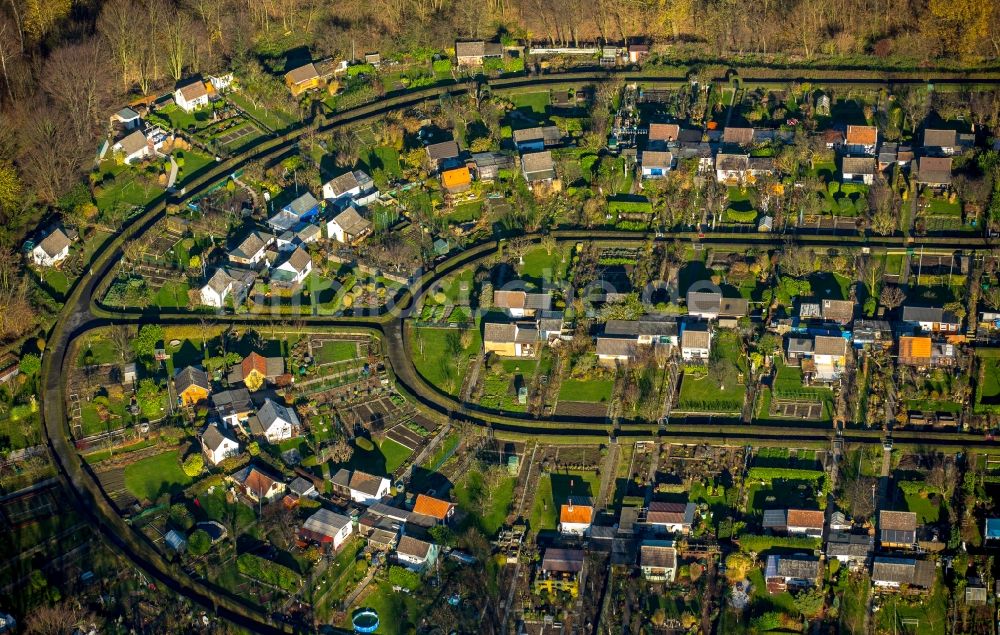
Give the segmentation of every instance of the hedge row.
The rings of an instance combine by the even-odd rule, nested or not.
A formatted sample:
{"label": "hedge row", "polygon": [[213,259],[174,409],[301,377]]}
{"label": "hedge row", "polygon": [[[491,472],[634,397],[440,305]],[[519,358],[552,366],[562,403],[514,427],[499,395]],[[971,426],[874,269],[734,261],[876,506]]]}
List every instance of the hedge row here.
{"label": "hedge row", "polygon": [[823,471],[792,468],[766,467],[751,467],[748,473],[748,478],[756,480],[771,481],[775,479],[800,480],[807,480],[818,481],[826,475]]}
{"label": "hedge row", "polygon": [[608,206],[609,212],[614,213],[652,213],[652,204],[648,201],[609,201]]}
{"label": "hedge row", "polygon": [[301,580],[300,576],[289,568],[271,561],[249,553],[245,553],[238,556],[237,560],[238,570],[242,574],[270,585],[275,586],[289,592],[295,592],[299,587]]}
{"label": "hedge row", "polygon": [[794,537],[741,534],[737,540],[742,551],[760,553],[773,548],[815,550],[821,548],[821,539],[808,537]]}

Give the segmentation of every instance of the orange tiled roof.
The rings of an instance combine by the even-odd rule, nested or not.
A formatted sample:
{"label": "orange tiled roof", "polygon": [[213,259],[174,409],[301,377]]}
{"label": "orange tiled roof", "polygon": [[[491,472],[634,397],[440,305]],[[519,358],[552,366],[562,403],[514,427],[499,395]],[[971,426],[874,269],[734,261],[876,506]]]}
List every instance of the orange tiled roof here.
{"label": "orange tiled roof", "polygon": [[873,126],[867,126],[849,125],[847,129],[846,142],[849,145],[873,145],[877,143],[877,128]]}
{"label": "orange tiled roof", "polygon": [[899,357],[905,359],[926,358],[930,358],[932,343],[930,337],[917,337],[905,336],[900,338],[899,351]]}
{"label": "orange tiled roof", "polygon": [[450,502],[446,501],[422,494],[418,494],[413,510],[416,513],[432,517],[443,521],[447,516],[448,512],[452,505]]}
{"label": "orange tiled roof", "polygon": [[812,510],[802,510],[788,509],[787,514],[786,525],[792,527],[823,527],[824,523],[824,512]]}
{"label": "orange tiled roof", "polygon": [[561,505],[560,514],[560,523],[577,523],[588,524],[592,522],[594,512],[593,507],[584,505],[567,505]]}
{"label": "orange tiled roof", "polygon": [[471,175],[467,166],[446,171],[442,173],[442,180],[444,187],[449,188],[471,184]]}

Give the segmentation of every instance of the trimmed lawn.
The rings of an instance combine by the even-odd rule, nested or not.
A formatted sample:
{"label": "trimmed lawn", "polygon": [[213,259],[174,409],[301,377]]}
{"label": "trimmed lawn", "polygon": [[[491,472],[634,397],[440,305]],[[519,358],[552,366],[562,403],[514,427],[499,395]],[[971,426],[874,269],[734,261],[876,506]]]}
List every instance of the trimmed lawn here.
{"label": "trimmed lawn", "polygon": [[462,347],[462,335],[460,329],[451,329],[426,327],[414,328],[411,340],[411,348],[417,370],[429,383],[448,394],[457,395],[460,390],[469,365],[469,359],[482,347],[481,334],[478,327],[467,330],[471,335],[468,346]]}
{"label": "trimmed lawn", "polygon": [[357,342],[352,341],[332,340],[324,340],[321,347],[312,346],[317,364],[327,364],[356,359],[359,357]]}
{"label": "trimmed lawn", "polygon": [[753,223],[757,215],[749,196],[749,190],[744,190],[736,186],[730,186],[728,189],[729,200],[725,214],[725,218],[728,222],[747,223]]}
{"label": "trimmed lawn", "polygon": [[769,594],[763,577],[763,569],[759,567],[751,570],[747,576],[753,587],[752,595],[754,612],[778,611],[793,616],[799,615],[799,611],[795,606],[793,596],[787,591],[773,595]]}
{"label": "trimmed lawn", "polygon": [[706,373],[684,371],[679,399],[679,407],[683,409],[696,410],[738,412],[742,407],[746,391],[744,385],[735,381],[722,384]]}
{"label": "trimmed lawn", "polygon": [[850,296],[849,290],[852,280],[836,273],[822,272],[818,272],[810,275],[808,279],[812,289],[813,296],[819,299],[847,300]]}
{"label": "trimmed lawn", "polygon": [[771,509],[815,509],[819,507],[816,489],[814,482],[806,480],[775,479],[769,484],[758,481],[748,482],[747,497],[747,513],[762,517],[763,511]]}
{"label": "trimmed lawn", "polygon": [[251,103],[248,99],[238,92],[232,91],[225,97],[240,109],[272,130],[276,131],[281,130],[292,124],[296,123],[297,119],[292,115],[280,109],[269,109],[259,108]]}
{"label": "trimmed lawn", "polygon": [[64,272],[58,269],[52,268],[45,269],[41,277],[42,281],[51,288],[52,291],[60,296],[65,296],[70,287],[70,281]]}
{"label": "trimmed lawn", "polygon": [[183,158],[183,165],[180,164],[176,183],[174,187],[181,187],[193,179],[205,167],[215,162],[214,157],[195,151],[175,151],[174,155],[178,162]]}
{"label": "trimmed lawn", "polygon": [[400,165],[399,154],[394,148],[387,146],[380,146],[373,149],[369,156],[369,164],[374,169],[378,168],[383,170],[386,176],[391,180],[395,180],[402,179],[403,175],[402,170]]}
{"label": "trimmed lawn", "polygon": [[834,395],[832,390],[826,387],[804,386],[801,369],[797,367],[779,365],[775,377],[773,389],[776,398],[801,399],[813,398],[826,404],[825,414],[832,410]]}
{"label": "trimmed lawn", "polygon": [[212,494],[202,493],[197,498],[199,504],[196,508],[201,510],[197,517],[201,520],[214,520],[227,525],[234,517],[237,526],[245,528],[255,521],[257,516],[254,508],[239,502],[228,503],[225,488],[217,487]]}
{"label": "trimmed lawn", "polygon": [[354,606],[350,608],[342,626],[351,628],[351,619],[353,611],[357,608],[365,607],[374,609],[378,613],[380,623],[376,633],[390,635],[402,635],[414,629],[415,625],[410,620],[415,619],[423,613],[424,608],[415,595],[396,592],[388,581],[384,581],[369,586],[366,592],[361,595]]}
{"label": "trimmed lawn", "polygon": [[461,203],[455,206],[453,210],[447,216],[449,223],[463,223],[478,220],[482,215],[483,200],[476,200]]}
{"label": "trimmed lawn", "polygon": [[482,474],[476,470],[469,472],[464,479],[455,485],[454,490],[458,504],[464,511],[468,512],[468,522],[477,526],[488,537],[493,537],[504,524],[513,502],[513,495],[516,479],[512,477],[504,480],[492,493],[492,497],[485,489]]}
{"label": "trimmed lawn", "polygon": [[941,198],[932,198],[928,204],[927,211],[930,215],[943,216],[961,216],[962,206],[958,199],[954,202]]}
{"label": "trimmed lawn", "polygon": [[193,480],[181,470],[178,449],[141,460],[126,467],[124,476],[126,488],[141,501],[154,501],[164,494],[179,492]]}
{"label": "trimmed lawn", "polygon": [[885,262],[886,263],[885,270],[888,275],[901,275],[905,258],[905,254],[887,254]]}
{"label": "trimmed lawn", "polygon": [[938,400],[924,399],[909,399],[907,402],[907,408],[912,411],[942,412],[955,413],[959,413],[964,409],[962,405],[954,402]]}
{"label": "trimmed lawn", "polygon": [[565,470],[544,474],[539,481],[530,516],[531,529],[535,531],[557,529],[560,508],[572,496],[582,503],[597,496],[600,488],[600,478],[596,472],[586,471]]}
{"label": "trimmed lawn", "polygon": [[875,615],[877,630],[884,633],[894,632],[900,634],[938,635],[947,632],[947,614],[948,602],[940,574],[931,595],[908,598],[891,594],[886,596],[880,609]]}
{"label": "trimmed lawn", "polygon": [[176,105],[170,105],[156,111],[158,114],[169,120],[173,128],[176,129],[187,131],[189,126],[193,125],[196,130],[206,127],[212,123],[212,109],[209,107],[200,108],[191,113],[186,112]]}
{"label": "trimmed lawn", "polygon": [[109,339],[97,335],[86,338],[79,348],[78,367],[83,367],[87,365],[87,358],[90,357],[90,362],[94,364],[100,364],[113,363],[118,360],[114,348]]}
{"label": "trimmed lawn", "polygon": [[907,510],[917,514],[918,523],[923,524],[936,523],[940,517],[941,509],[940,505],[929,497],[923,497],[916,493],[911,494],[904,494]]}
{"label": "trimmed lawn", "polygon": [[563,246],[553,250],[551,255],[546,252],[545,248],[541,247],[528,251],[524,256],[524,264],[519,266],[519,271],[522,277],[536,280],[540,282],[565,279],[569,260],[567,247]]}
{"label": "trimmed lawn", "polygon": [[111,187],[101,189],[95,197],[97,207],[103,211],[113,209],[117,203],[123,203],[132,206],[144,207],[155,198],[163,193],[163,189],[156,185],[142,186],[132,179],[125,175]]}
{"label": "trimmed lawn", "polygon": [[41,414],[37,411],[24,413],[19,410],[15,413],[0,415],[0,438],[5,441],[4,446],[13,449],[20,449],[25,448],[41,439]]}
{"label": "trimmed lawn", "polygon": [[542,91],[538,92],[522,93],[511,96],[511,99],[516,109],[527,109],[537,114],[545,114],[550,103],[550,96],[548,91]]}
{"label": "trimmed lawn", "polygon": [[391,474],[407,460],[413,452],[410,449],[391,439],[385,439],[380,445],[381,452],[385,458],[385,468],[387,473]]}
{"label": "trimmed lawn", "polygon": [[611,399],[614,386],[614,380],[578,380],[568,379],[563,381],[560,387],[559,399],[565,401],[589,402],[604,403]]}
{"label": "trimmed lawn", "polygon": [[1000,358],[983,358],[982,363],[985,367],[983,375],[983,381],[979,388],[981,400],[988,403],[996,402],[998,397],[1000,397]]}
{"label": "trimmed lawn", "polygon": [[822,179],[826,182],[830,182],[835,176],[837,172],[836,166],[833,161],[815,161],[809,173]]}
{"label": "trimmed lawn", "polygon": [[190,288],[187,282],[181,281],[176,282],[166,282],[158,291],[154,299],[154,303],[161,308],[186,308],[188,305],[188,292]]}

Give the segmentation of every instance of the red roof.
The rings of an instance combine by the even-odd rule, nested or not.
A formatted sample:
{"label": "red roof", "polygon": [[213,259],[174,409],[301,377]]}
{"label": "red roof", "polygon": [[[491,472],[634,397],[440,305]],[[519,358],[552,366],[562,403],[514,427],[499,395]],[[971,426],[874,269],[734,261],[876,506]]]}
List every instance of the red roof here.
{"label": "red roof", "polygon": [[251,352],[248,356],[243,359],[242,364],[243,377],[248,377],[253,370],[257,370],[260,374],[262,376],[266,377],[267,366],[265,358],[256,352]]}

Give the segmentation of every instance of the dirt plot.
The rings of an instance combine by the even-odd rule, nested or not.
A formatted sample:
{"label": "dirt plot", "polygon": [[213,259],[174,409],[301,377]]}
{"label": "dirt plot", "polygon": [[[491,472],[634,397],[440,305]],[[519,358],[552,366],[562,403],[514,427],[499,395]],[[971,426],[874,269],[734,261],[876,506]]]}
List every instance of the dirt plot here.
{"label": "dirt plot", "polygon": [[14,526],[40,518],[51,516],[62,507],[58,495],[60,490],[56,488],[50,488],[31,494],[15,498],[0,505],[0,516],[7,525]]}
{"label": "dirt plot", "polygon": [[608,409],[606,404],[587,402],[559,401],[554,415],[561,417],[603,417],[607,416]]}
{"label": "dirt plot", "polygon": [[233,145],[246,138],[260,135],[262,133],[251,123],[239,126],[218,136],[217,139],[218,143],[227,146]]}
{"label": "dirt plot", "polygon": [[170,251],[183,237],[179,234],[166,230],[155,235],[152,239],[147,251],[147,254],[155,259],[160,260],[164,259]]}
{"label": "dirt plot", "polygon": [[404,425],[400,424],[395,426],[387,432],[386,437],[413,451],[424,442],[424,438],[411,430]]}
{"label": "dirt plot", "polygon": [[412,418],[413,423],[421,427],[428,432],[428,437],[432,437],[439,427],[440,427],[437,421],[420,414],[414,414]]}
{"label": "dirt plot", "polygon": [[126,489],[125,482],[125,467],[119,467],[107,471],[98,473],[98,477],[102,488],[112,500],[117,510],[120,514],[124,513],[139,501]]}
{"label": "dirt plot", "polygon": [[817,420],[821,418],[823,413],[823,405],[821,402],[799,401],[789,401],[777,400],[772,404],[771,415],[782,417],[802,419],[810,419]]}
{"label": "dirt plot", "polygon": [[392,403],[388,396],[380,396],[370,400],[340,409],[340,414],[345,425],[355,429],[363,428],[378,433],[403,419],[408,419],[410,414],[409,409],[399,407]]}
{"label": "dirt plot", "polygon": [[744,462],[744,451],[743,447],[728,446],[688,445],[668,444],[662,448],[657,474],[657,482],[667,482],[673,480],[684,481],[690,478],[700,479],[709,476],[713,476],[725,471],[736,473],[741,470]]}
{"label": "dirt plot", "polygon": [[313,391],[307,388],[304,392],[318,403],[325,403],[333,405],[340,405],[347,404],[364,396],[378,394],[385,390],[381,382],[381,377],[373,376],[361,380],[338,386],[327,388],[322,388]]}

